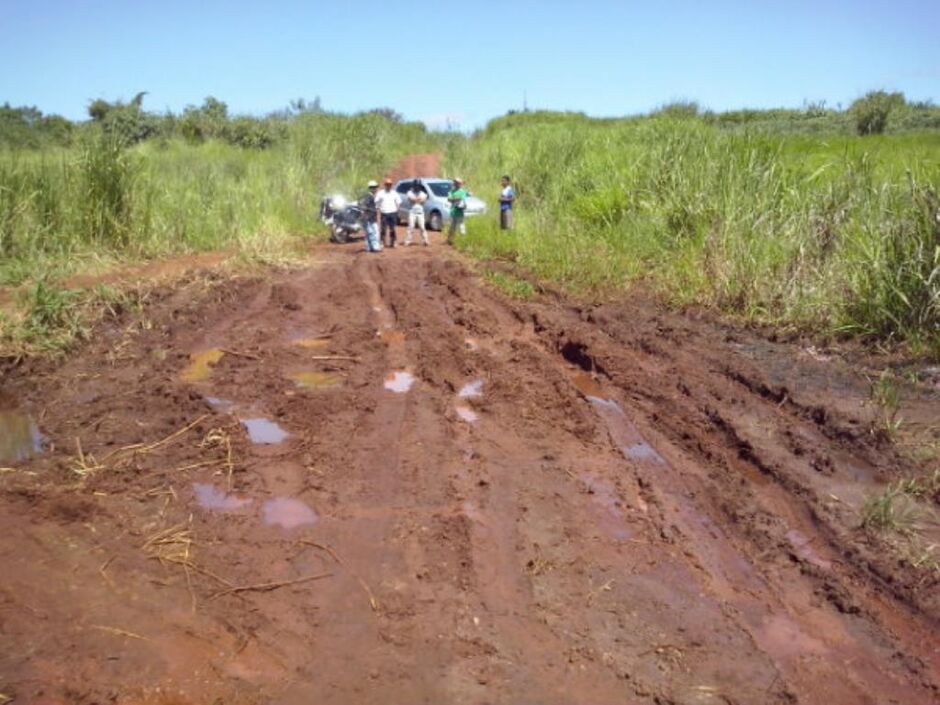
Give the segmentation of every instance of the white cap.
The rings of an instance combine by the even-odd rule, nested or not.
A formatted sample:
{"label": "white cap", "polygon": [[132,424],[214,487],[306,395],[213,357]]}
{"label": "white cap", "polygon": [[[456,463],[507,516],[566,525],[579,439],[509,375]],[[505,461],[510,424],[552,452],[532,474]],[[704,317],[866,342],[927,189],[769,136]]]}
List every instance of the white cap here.
{"label": "white cap", "polygon": [[374,180],[370,180],[367,185],[368,188],[377,187],[378,187],[379,184]]}
{"label": "white cap", "polygon": [[463,179],[459,177],[454,177],[453,180],[454,182],[459,183],[464,183]]}

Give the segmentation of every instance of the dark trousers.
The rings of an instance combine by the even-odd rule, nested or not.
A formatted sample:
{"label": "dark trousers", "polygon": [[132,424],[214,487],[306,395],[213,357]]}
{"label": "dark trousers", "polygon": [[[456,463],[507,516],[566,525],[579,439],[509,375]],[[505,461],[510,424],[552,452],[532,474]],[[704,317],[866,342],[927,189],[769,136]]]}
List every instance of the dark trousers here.
{"label": "dark trousers", "polygon": [[[381,238],[387,246],[394,246],[396,238],[397,213],[385,214],[381,214]],[[388,239],[386,239],[386,232],[388,232]]]}
{"label": "dark trousers", "polygon": [[511,208],[501,210],[500,215],[500,225],[501,229],[506,230],[511,230],[513,226],[513,212]]}

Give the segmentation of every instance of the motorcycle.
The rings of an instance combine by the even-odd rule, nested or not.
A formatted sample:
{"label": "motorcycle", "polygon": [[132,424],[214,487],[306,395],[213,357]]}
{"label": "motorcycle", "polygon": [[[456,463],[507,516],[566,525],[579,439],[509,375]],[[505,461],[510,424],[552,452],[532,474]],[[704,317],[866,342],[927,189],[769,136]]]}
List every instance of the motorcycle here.
{"label": "motorcycle", "polygon": [[362,210],[355,202],[350,203],[341,195],[325,196],[321,201],[320,208],[320,220],[331,229],[330,241],[336,243],[346,243],[362,232]]}

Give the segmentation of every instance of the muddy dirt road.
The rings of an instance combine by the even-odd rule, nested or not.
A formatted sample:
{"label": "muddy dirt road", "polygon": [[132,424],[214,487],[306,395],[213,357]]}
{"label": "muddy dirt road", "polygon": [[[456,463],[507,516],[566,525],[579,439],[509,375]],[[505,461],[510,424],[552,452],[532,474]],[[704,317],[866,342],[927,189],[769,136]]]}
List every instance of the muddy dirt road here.
{"label": "muddy dirt road", "polygon": [[92,341],[60,364],[34,362],[4,371],[4,393],[37,422],[14,424],[26,457],[38,431],[46,436],[46,452],[14,463],[0,477],[0,633],[0,692],[20,703],[264,703],[283,705],[370,703],[822,703],[833,705],[937,703],[940,695],[937,583],[912,576],[856,529],[862,499],[904,466],[892,449],[873,440],[857,403],[854,372],[777,344],[639,302],[581,308],[548,294],[518,303],[486,288],[458,257],[436,243],[366,255],[357,245],[314,248],[310,267],[258,276],[200,275],[101,325]]}

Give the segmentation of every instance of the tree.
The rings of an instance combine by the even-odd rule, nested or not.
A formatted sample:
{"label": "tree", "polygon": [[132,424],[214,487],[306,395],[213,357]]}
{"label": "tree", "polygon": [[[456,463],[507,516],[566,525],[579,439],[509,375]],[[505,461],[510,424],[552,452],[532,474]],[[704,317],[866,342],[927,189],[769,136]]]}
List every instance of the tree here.
{"label": "tree", "polygon": [[99,98],[92,101],[88,107],[88,113],[92,120],[96,122],[103,122],[112,106],[111,104],[104,100]]}

